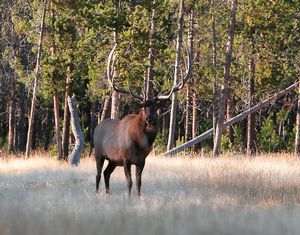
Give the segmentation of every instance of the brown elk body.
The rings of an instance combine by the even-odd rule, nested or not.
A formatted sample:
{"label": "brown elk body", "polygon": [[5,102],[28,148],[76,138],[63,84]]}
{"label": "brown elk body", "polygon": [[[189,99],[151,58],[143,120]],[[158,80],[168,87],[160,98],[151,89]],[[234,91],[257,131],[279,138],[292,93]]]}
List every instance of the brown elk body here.
{"label": "brown elk body", "polygon": [[157,120],[156,112],[153,104],[151,104],[147,107],[143,107],[138,114],[132,114],[125,116],[122,120],[106,119],[97,126],[94,133],[94,138],[95,154],[97,167],[96,186],[96,190],[98,190],[103,164],[105,159],[108,160],[108,164],[104,172],[104,176],[106,191],[108,194],[109,190],[109,180],[111,174],[117,166],[124,166],[124,170],[127,181],[128,192],[130,194],[132,186],[131,169],[131,165],[136,165],[136,186],[138,195],[140,195],[141,181],[141,176],[145,163],[146,158],[152,149],[152,145],[155,139],[157,128],[156,124]]}
{"label": "brown elk body", "polygon": [[133,92],[129,86],[129,91],[116,86],[113,79],[114,71],[114,60],[113,55],[116,45],[115,45],[108,57],[107,75],[109,83],[115,91],[132,96],[140,101],[143,107],[140,110],[138,114],[129,114],[120,120],[108,119],[103,121],[95,128],[93,142],[95,150],[95,154],[97,170],[96,181],[96,191],[98,191],[103,165],[105,160],[108,160],[108,164],[104,172],[104,178],[106,190],[106,193],[109,193],[109,184],[110,176],[117,166],[124,166],[124,170],[127,181],[128,192],[130,195],[132,186],[131,165],[136,165],[136,182],[137,192],[140,197],[141,190],[141,177],[146,158],[151,151],[157,132],[157,121],[156,106],[159,100],[165,100],[170,98],[173,93],[181,89],[191,74],[191,69],[192,63],[191,54],[188,49],[188,64],[186,74],[180,83],[172,87],[171,91],[166,94],[160,94],[154,98],[149,99],[143,98]]}

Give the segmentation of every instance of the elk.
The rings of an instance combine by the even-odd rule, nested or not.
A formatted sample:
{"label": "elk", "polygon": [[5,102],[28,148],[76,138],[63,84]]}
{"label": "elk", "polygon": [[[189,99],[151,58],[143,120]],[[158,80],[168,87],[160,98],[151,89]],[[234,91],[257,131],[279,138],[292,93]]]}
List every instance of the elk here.
{"label": "elk", "polygon": [[170,92],[162,94],[160,94],[153,98],[147,99],[145,93],[143,98],[135,93],[129,86],[128,90],[118,87],[115,83],[113,78],[114,70],[114,59],[113,55],[116,47],[116,44],[110,53],[108,58],[107,71],[108,82],[116,92],[129,95],[136,99],[140,102],[142,107],[137,114],[130,114],[119,120],[111,119],[107,119],[98,124],[94,132],[94,143],[96,163],[97,172],[96,179],[96,192],[98,192],[102,169],[105,160],[108,160],[108,164],[104,172],[104,177],[106,193],[110,193],[109,184],[110,176],[117,166],[123,166],[127,182],[128,193],[130,196],[132,186],[131,165],[136,165],[136,190],[139,197],[141,194],[141,177],[146,158],[151,151],[157,132],[157,105],[159,101],[169,99],[173,93],[181,89],[191,74],[191,69],[192,63],[191,54],[188,49],[188,64],[185,76],[179,84],[173,86]]}

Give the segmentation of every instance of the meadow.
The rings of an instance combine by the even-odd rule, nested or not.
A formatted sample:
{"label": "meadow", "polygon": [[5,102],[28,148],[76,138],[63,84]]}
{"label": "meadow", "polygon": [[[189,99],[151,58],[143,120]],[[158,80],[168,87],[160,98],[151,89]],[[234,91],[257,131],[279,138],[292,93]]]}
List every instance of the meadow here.
{"label": "meadow", "polygon": [[290,155],[268,155],[249,158],[242,156],[222,156],[218,158],[200,157],[182,157],[167,158],[152,156],[148,157],[142,179],[142,194],[140,198],[135,195],[135,185],[130,199],[126,192],[126,182],[122,168],[117,168],[111,178],[111,195],[105,195],[103,176],[100,185],[100,194],[95,194],[95,162],[93,158],[85,158],[81,160],[79,167],[74,168],[65,163],[51,159],[44,155],[38,154],[28,159],[0,157],[0,235],[6,235],[63,234],[67,235],[96,234],[114,235],[121,234],[130,235],[139,234],[143,235],[154,234],[162,235],[167,234],[173,235],[186,234],[192,235],[207,234],[244,234],[299,234],[300,226],[300,160]]}

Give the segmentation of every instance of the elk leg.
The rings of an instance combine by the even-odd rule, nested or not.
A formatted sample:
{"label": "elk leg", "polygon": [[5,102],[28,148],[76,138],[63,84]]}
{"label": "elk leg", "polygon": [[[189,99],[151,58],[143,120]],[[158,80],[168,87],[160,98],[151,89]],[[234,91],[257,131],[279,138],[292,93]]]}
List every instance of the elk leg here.
{"label": "elk leg", "polygon": [[98,192],[100,180],[101,178],[102,167],[103,169],[104,158],[101,157],[101,158],[96,157],[96,165],[97,169],[96,182],[96,192]]}
{"label": "elk leg", "polygon": [[139,197],[141,194],[141,183],[142,185],[141,178],[142,172],[144,168],[145,162],[141,162],[143,163],[136,165],[136,183],[137,193]]}
{"label": "elk leg", "polygon": [[130,161],[124,161],[124,170],[127,181],[128,193],[130,196],[131,192],[132,184],[131,169],[131,165]]}
{"label": "elk leg", "polygon": [[111,161],[109,161],[108,165],[105,170],[104,172],[104,176],[106,191],[106,193],[109,193],[109,182],[111,173],[115,170],[116,166],[116,164]]}

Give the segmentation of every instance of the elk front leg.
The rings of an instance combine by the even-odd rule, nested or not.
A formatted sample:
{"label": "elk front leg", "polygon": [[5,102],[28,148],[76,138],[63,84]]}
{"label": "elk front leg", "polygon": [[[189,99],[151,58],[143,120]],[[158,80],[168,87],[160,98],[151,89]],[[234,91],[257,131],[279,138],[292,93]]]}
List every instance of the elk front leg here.
{"label": "elk front leg", "polygon": [[131,165],[130,161],[124,161],[124,170],[127,181],[128,194],[130,195],[131,193],[132,184],[131,169]]}
{"label": "elk front leg", "polygon": [[98,192],[100,180],[101,178],[101,174],[104,161],[104,158],[100,157],[96,157],[96,165],[97,169],[96,182],[96,192]]}
{"label": "elk front leg", "polygon": [[142,172],[144,168],[145,162],[143,162],[137,165],[136,166],[136,183],[137,193],[139,197],[141,194],[141,183],[142,185],[141,178]]}
{"label": "elk front leg", "polygon": [[110,161],[109,161],[108,165],[104,172],[104,176],[106,191],[107,195],[110,191],[109,190],[109,182],[111,173],[115,170],[116,166],[116,164]]}

